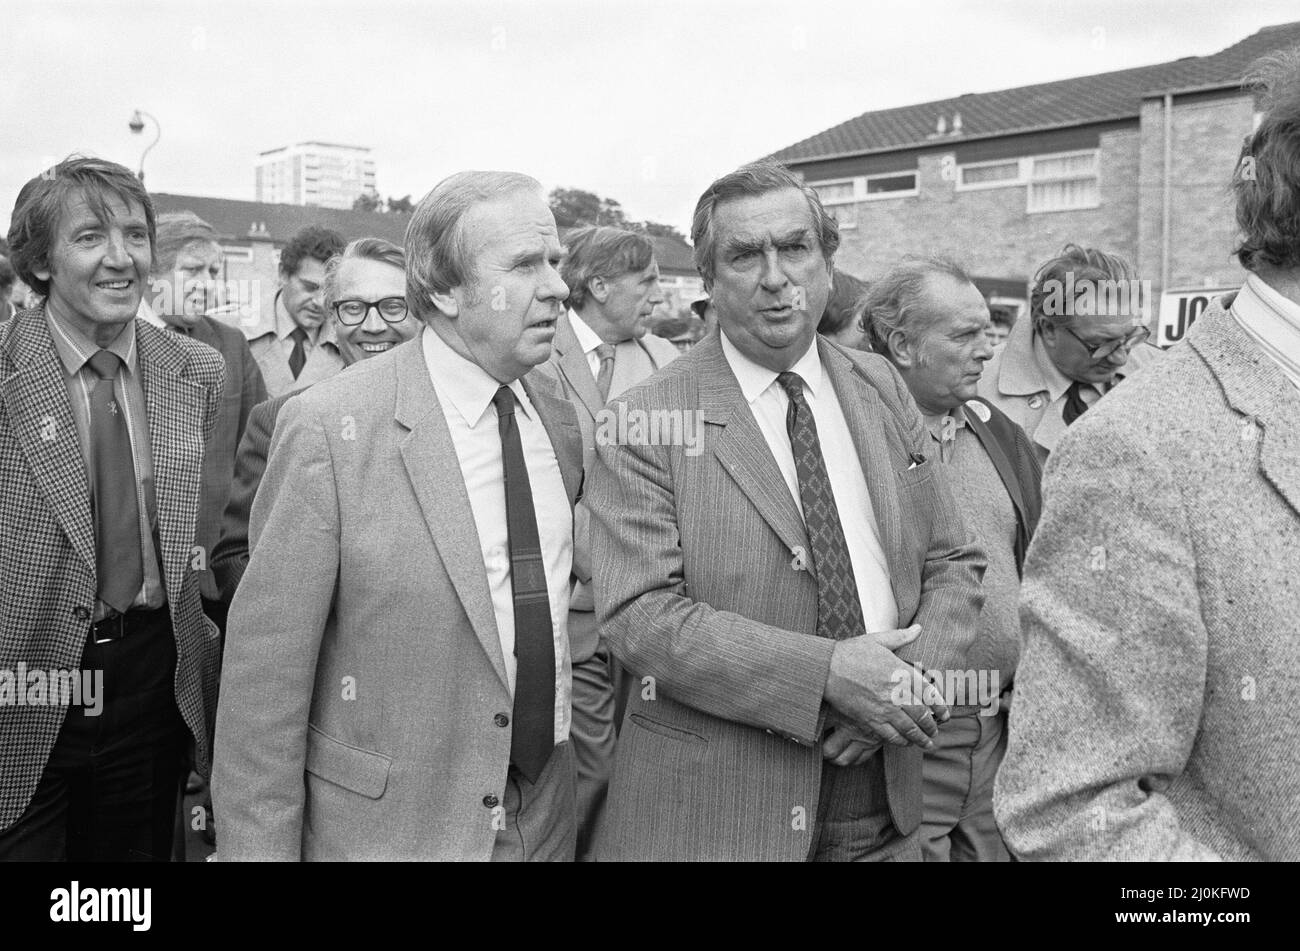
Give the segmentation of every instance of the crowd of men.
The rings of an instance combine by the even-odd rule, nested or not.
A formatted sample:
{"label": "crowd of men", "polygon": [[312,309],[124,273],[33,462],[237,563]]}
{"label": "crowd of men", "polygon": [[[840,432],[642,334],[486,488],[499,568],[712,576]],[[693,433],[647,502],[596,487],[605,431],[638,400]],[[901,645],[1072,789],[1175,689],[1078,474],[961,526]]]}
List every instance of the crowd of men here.
{"label": "crowd of men", "polygon": [[[713,330],[685,356],[645,328],[662,295],[652,243],[634,231],[591,226],[560,235],[537,180],[515,172],[460,172],[440,182],[416,207],[403,246],[307,227],[284,247],[271,327],[252,339],[208,313],[222,255],[214,228],[188,211],[158,216],[136,176],[107,160],[73,157],[31,179],[18,196],[7,241],[19,302],[0,334],[0,860],[166,860],[174,855],[179,795],[191,768],[210,782],[220,860],[672,860],[1300,859],[1300,760],[1290,704],[1300,689],[1300,70],[1278,72],[1233,182],[1245,285],[1210,308],[1168,354],[1147,345],[1146,310],[1095,291],[1135,281],[1122,256],[1072,243],[1038,269],[1028,312],[995,349],[988,304],[958,261],[914,257],[849,293],[833,268],[839,229],[813,192],[779,164],[756,162],[717,178],[698,200],[691,236]],[[155,313],[144,291],[171,286]]]}

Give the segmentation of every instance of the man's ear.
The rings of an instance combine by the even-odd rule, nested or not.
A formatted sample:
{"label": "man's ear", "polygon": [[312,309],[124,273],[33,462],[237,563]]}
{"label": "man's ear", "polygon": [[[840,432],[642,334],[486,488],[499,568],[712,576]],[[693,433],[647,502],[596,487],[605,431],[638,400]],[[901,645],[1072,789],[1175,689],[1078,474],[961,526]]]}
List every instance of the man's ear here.
{"label": "man's ear", "polygon": [[598,276],[589,280],[587,284],[587,288],[589,295],[595,299],[598,303],[603,304],[608,300],[609,294],[609,288],[604,278]]}
{"label": "man's ear", "polygon": [[1058,341],[1058,329],[1054,322],[1049,318],[1045,316],[1040,316],[1037,320],[1035,327],[1045,346],[1049,348],[1054,349]]}
{"label": "man's ear", "polygon": [[33,275],[40,280],[45,282],[49,282],[52,276],[52,272],[47,261],[42,263],[39,267],[33,269]]}
{"label": "man's ear", "polygon": [[913,342],[909,340],[904,332],[900,330],[891,331],[884,342],[889,352],[883,355],[892,360],[899,367],[910,369],[917,365],[917,348]]}
{"label": "man's ear", "polygon": [[440,313],[450,319],[458,318],[459,306],[457,298],[452,290],[446,291],[434,291],[429,294],[430,300]]}

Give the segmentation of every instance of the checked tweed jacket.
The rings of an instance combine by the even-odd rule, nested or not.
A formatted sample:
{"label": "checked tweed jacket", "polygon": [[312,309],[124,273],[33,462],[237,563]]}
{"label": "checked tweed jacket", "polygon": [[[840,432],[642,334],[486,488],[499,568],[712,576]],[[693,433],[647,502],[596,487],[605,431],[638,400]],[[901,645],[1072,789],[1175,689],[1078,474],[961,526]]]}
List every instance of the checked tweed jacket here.
{"label": "checked tweed jacket", "polygon": [[[61,367],[41,307],[23,311],[0,327],[0,669],[15,671],[20,661],[32,669],[79,669],[97,588],[89,486]],[[159,550],[177,647],[176,698],[178,707],[196,741],[199,770],[206,773],[210,756],[210,730],[214,719],[219,652],[216,628],[202,615],[198,575],[191,567],[204,447],[219,410],[225,371],[221,356],[205,345],[135,320],[140,372],[147,410],[156,487]],[[29,805],[67,711],[67,706],[0,706],[0,831],[9,827]]]}

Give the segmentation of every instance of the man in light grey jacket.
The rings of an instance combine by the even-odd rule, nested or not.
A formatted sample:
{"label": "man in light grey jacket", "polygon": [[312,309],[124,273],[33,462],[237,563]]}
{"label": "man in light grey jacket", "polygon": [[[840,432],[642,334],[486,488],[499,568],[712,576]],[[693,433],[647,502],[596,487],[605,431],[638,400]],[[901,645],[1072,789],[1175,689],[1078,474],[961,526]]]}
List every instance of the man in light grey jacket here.
{"label": "man in light grey jacket", "polygon": [[1300,860],[1300,733],[1293,707],[1300,690],[1300,247],[1293,238],[1300,215],[1300,161],[1295,130],[1300,127],[1300,57],[1293,57],[1270,80],[1271,107],[1246,147],[1233,184],[1242,239],[1237,256],[1250,273],[1241,293],[1212,305],[1168,356],[1101,402],[1062,439],[1046,466],[1044,493],[1048,503],[1028,554],[1022,598],[1023,645],[1008,752],[995,787],[995,811],[1007,843],[1021,859],[1192,860]]}

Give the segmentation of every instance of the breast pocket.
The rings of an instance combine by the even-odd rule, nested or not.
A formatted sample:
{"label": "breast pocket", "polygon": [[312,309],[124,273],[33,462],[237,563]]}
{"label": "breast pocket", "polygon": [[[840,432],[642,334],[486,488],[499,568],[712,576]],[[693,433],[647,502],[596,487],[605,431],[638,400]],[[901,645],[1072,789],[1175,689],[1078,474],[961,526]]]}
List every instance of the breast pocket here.
{"label": "breast pocket", "polygon": [[928,459],[914,467],[896,472],[897,480],[900,487],[911,489],[922,485],[930,479],[936,465]]}

